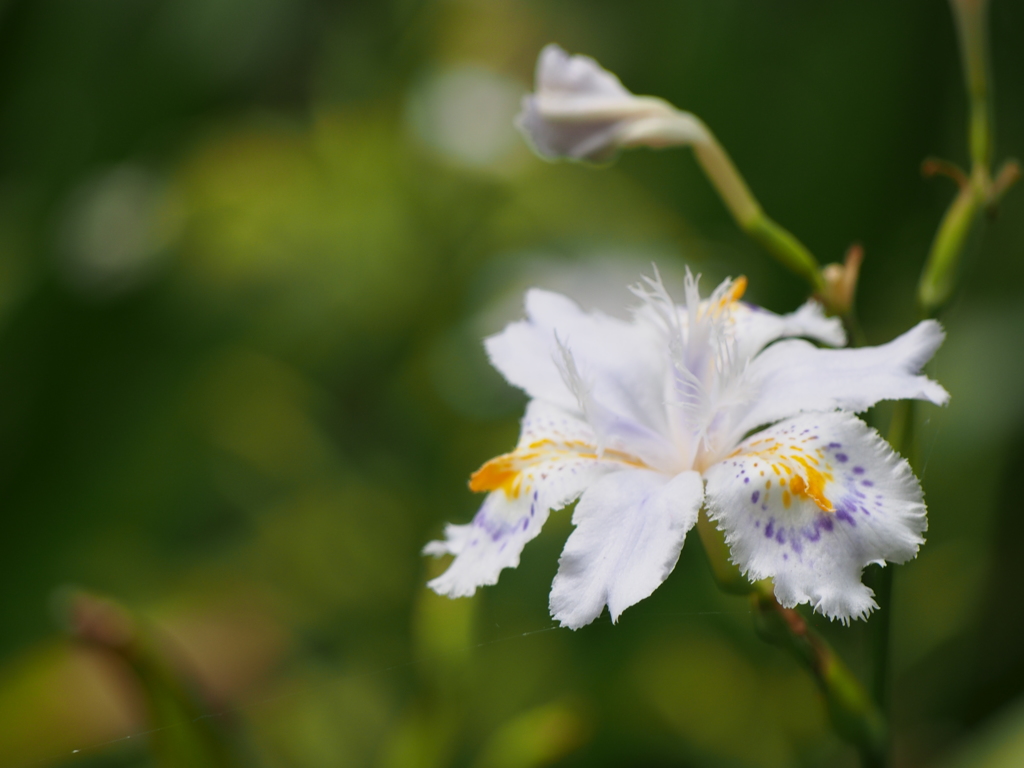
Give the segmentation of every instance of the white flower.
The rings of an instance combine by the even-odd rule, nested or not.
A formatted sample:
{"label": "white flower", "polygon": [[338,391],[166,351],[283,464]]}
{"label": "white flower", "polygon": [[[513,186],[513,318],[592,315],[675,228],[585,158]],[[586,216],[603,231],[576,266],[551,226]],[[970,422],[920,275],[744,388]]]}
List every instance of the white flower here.
{"label": "white flower", "polygon": [[600,67],[594,59],[584,56],[571,56],[554,44],[545,47],[539,56],[536,73],[536,93],[524,97],[521,111],[516,120],[516,125],[539,154],[550,159],[565,157],[598,161],[608,159],[620,148],[640,145],[654,147],[688,144],[708,141],[707,130],[695,115],[679,110],[660,98],[634,95],[624,87],[616,76]]}
{"label": "white flower", "polygon": [[580,498],[549,598],[552,615],[565,626],[578,628],[598,617],[606,604],[614,622],[627,607],[650,595],[670,574],[702,505],[725,533],[734,561],[752,581],[772,577],[777,597],[786,608],[805,602],[832,619],[864,618],[876,605],[860,578],[866,563],[903,562],[915,556],[927,524],[921,490],[908,465],[871,429],[853,415],[884,399],[918,398],[943,405],[948,392],[919,373],[945,336],[937,322],[926,320],[888,344],[873,348],[822,349],[798,336],[838,346],[845,342],[841,325],[812,302],[784,317],[740,302],[746,279],[724,281],[705,302],[688,272],[685,307],[674,305],[658,279],[633,289],[644,301],[630,322],[586,312],[562,295],[532,289],[526,295],[526,318],[485,341],[492,364],[511,382],[531,395],[516,450],[487,462],[470,480],[472,490],[490,492],[471,524],[446,526],[446,540],[429,543],[424,553],[456,555],[447,571],[429,583],[436,592],[453,597],[472,595],[478,586],[495,583],[502,568],[517,566],[523,545],[538,534],[549,512]]}

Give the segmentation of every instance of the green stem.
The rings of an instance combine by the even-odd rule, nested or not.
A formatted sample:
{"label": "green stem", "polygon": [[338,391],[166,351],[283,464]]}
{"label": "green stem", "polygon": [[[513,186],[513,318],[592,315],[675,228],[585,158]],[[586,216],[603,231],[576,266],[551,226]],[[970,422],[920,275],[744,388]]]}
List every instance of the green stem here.
{"label": "green stem", "polygon": [[731,561],[729,547],[725,541],[724,536],[708,518],[703,507],[699,513],[697,528],[711,570],[717,586],[725,593],[737,595],[746,595],[751,593],[753,586],[742,574],[739,568]]}
{"label": "green stem", "polygon": [[781,607],[774,595],[773,586],[768,579],[752,584],[743,577],[739,570],[729,559],[729,551],[723,536],[702,510],[698,519],[698,531],[715,580],[720,589],[731,594],[749,594],[755,611],[755,625],[760,636],[767,641],[782,646],[811,672],[823,696],[833,727],[840,736],[858,748],[865,766],[879,768],[885,765],[886,741],[886,724],[881,712],[853,673],[826,641],[812,629],[798,611]]}
{"label": "green stem", "polygon": [[892,567],[879,568],[873,587],[879,608],[870,627],[872,635],[871,641],[874,663],[872,673],[872,696],[880,710],[888,719],[890,696],[889,684],[890,674],[890,660],[892,591],[894,571]]}
{"label": "green stem", "polygon": [[921,314],[928,317],[937,313],[948,301],[955,286],[960,258],[964,250],[965,243],[978,218],[987,194],[973,176],[971,181],[964,185],[946,212],[934,239],[918,288],[918,303]]}
{"label": "green stem", "polygon": [[842,321],[852,347],[863,347],[868,345],[868,339],[861,325],[856,310],[852,308],[840,317]]}
{"label": "green stem", "polygon": [[950,0],[958,34],[965,84],[970,104],[969,129],[969,145],[973,170],[982,169],[987,177],[992,161],[994,140],[987,22],[988,0]]}
{"label": "green stem", "polygon": [[807,281],[812,291],[817,294],[823,294],[825,286],[818,263],[808,249],[792,234],[761,212],[760,216],[742,225],[747,234],[762,245],[790,270]]}
{"label": "green stem", "polygon": [[806,280],[814,293],[823,293],[825,285],[818,262],[807,248],[792,234],[767,216],[725,150],[709,130],[704,126],[708,139],[692,144],[695,157],[737,223],[749,236],[760,244],[781,263],[796,274]]}
{"label": "green stem", "polygon": [[[875,593],[875,599],[879,607],[875,617],[869,625],[869,642],[872,652],[872,696],[882,715],[888,720],[890,700],[890,674],[892,611],[892,599],[894,572],[892,566],[874,569],[871,585]],[[896,403],[890,425],[888,440],[893,449],[902,454],[912,465],[914,461],[915,429],[915,401],[903,400]]]}
{"label": "green stem", "polygon": [[768,582],[758,582],[752,595],[752,602],[757,611],[756,627],[764,640],[785,647],[795,658],[811,671],[823,696],[833,727],[840,736],[858,748],[864,765],[873,768],[886,765],[887,731],[885,719],[860,682],[831,646],[818,634],[796,610],[783,608],[777,601]]}
{"label": "green stem", "polygon": [[988,0],[950,0],[958,35],[964,79],[969,102],[968,141],[971,160],[971,173],[960,181],[960,190],[944,216],[932,245],[918,288],[918,302],[921,313],[927,316],[935,315],[948,301],[955,287],[958,265],[964,252],[968,235],[985,208],[994,205],[997,199],[1016,178],[1016,164],[1007,165],[1008,175],[997,185],[993,184],[991,169],[994,150],[994,125],[992,104],[987,21]]}

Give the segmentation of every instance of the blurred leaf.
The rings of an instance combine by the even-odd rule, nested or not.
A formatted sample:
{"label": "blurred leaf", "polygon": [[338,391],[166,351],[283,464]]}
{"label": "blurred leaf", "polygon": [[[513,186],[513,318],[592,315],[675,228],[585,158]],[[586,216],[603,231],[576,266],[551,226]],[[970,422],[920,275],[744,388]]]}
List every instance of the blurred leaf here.
{"label": "blurred leaf", "polygon": [[576,750],[587,740],[590,728],[575,707],[565,703],[551,703],[528,711],[502,726],[488,741],[474,765],[478,768],[533,768],[553,763]]}
{"label": "blurred leaf", "polygon": [[[454,599],[436,594],[424,585],[417,592],[414,614],[414,637],[420,672],[435,683],[465,684],[470,663],[476,644],[476,619],[479,600],[474,598]],[[429,571],[432,575],[439,575],[447,565],[446,559],[442,560],[431,558],[427,561]]]}
{"label": "blurred leaf", "polygon": [[141,719],[123,696],[123,678],[120,687],[112,685],[110,661],[94,651],[50,641],[15,659],[9,660],[0,676],[0,753],[0,767],[11,768],[37,764],[50,765],[66,760],[76,750],[113,740],[141,729]]}
{"label": "blurred leaf", "polygon": [[773,768],[791,765],[802,744],[825,732],[826,725],[813,683],[795,667],[782,672],[757,667],[725,638],[704,632],[690,631],[683,637],[661,638],[634,661],[636,686],[648,704],[699,755],[727,758],[745,765]]}
{"label": "blurred leaf", "polygon": [[1024,700],[1019,699],[990,722],[982,726],[981,731],[969,739],[953,758],[943,763],[946,768],[1018,768],[1024,764]]}
{"label": "blurred leaf", "polygon": [[204,287],[243,302],[268,338],[314,350],[331,349],[361,329],[372,328],[378,337],[402,327],[430,284],[431,264],[417,243],[414,214],[405,185],[409,168],[392,122],[382,113],[320,115],[312,126],[254,124],[207,139],[183,165],[178,181],[186,212],[185,236],[188,272]]}

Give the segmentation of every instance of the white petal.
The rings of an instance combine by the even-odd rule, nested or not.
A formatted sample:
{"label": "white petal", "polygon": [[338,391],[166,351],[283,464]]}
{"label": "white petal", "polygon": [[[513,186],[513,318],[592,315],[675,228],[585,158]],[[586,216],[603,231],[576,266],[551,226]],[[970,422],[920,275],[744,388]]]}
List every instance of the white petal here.
{"label": "white petal", "polygon": [[613,118],[601,121],[593,120],[567,121],[561,122],[549,120],[541,114],[536,96],[527,95],[523,99],[521,109],[514,124],[537,154],[548,159],[568,158],[601,162],[610,158],[616,151],[615,135],[619,128],[619,120]]}
{"label": "white petal", "polygon": [[613,622],[629,607],[648,596],[668,577],[677,562],[685,535],[696,522],[703,495],[703,485],[698,472],[686,472],[673,477],[642,470],[626,470],[605,476],[584,493],[573,515],[574,530],[565,545],[550,596],[550,607],[553,617],[563,625],[576,629],[593,621],[607,605]]}
{"label": "white petal", "polygon": [[560,509],[574,500],[589,485],[604,474],[630,466],[614,454],[597,458],[593,432],[584,422],[552,405],[537,400],[530,402],[523,420],[521,436],[516,451],[488,462],[474,477],[471,487],[491,491],[471,524],[446,526],[444,541],[432,541],[424,547],[423,553],[436,556],[451,554],[456,556],[449,568],[427,585],[440,594],[456,597],[472,595],[478,586],[496,584],[501,569],[517,566],[524,544],[538,535],[551,510]]}
{"label": "white petal", "polygon": [[600,160],[609,158],[620,146],[685,144],[706,139],[706,128],[691,115],[677,110],[661,99],[635,96],[624,87],[615,75],[602,68],[590,57],[569,55],[557,45],[548,45],[539,55],[536,76],[536,93],[525,97],[515,124],[540,155],[550,158],[566,157],[578,159]]}
{"label": "white petal", "polygon": [[935,320],[926,320],[894,340],[882,346],[835,350],[818,348],[802,340],[781,341],[769,347],[752,361],[745,375],[749,404],[743,413],[737,414],[735,433],[741,435],[756,427],[803,412],[839,409],[860,412],[882,400],[919,399],[945,405],[950,395],[939,384],[918,373],[944,340],[944,331]]}
{"label": "white petal", "polygon": [[630,447],[652,464],[662,465],[672,448],[661,436],[667,433],[664,389],[670,363],[661,334],[648,323],[623,321],[597,312],[585,313],[573,302],[560,294],[533,289],[526,296],[527,320],[510,324],[500,333],[487,339],[485,345],[492,363],[510,383],[523,389],[531,396],[557,405],[567,412],[584,416],[579,400],[566,378],[563,349],[568,351],[582,381],[597,408],[587,415],[611,434],[601,434],[602,442],[617,436],[630,445],[612,445],[621,449]]}
{"label": "white petal", "polygon": [[601,67],[593,58],[582,55],[571,56],[557,44],[548,44],[541,52],[538,58],[536,73],[536,87],[539,94],[546,96],[587,97],[595,100],[600,98],[612,102],[627,102],[633,97],[632,93],[624,87],[618,77]]}
{"label": "white petal", "polygon": [[754,305],[737,303],[733,309],[734,335],[737,347],[737,356],[743,360],[749,360],[773,341],[787,337],[805,337],[833,346],[840,347],[846,345],[846,336],[840,318],[827,318],[820,303],[810,299],[794,313],[779,315]]}
{"label": "white petal", "polygon": [[734,562],[753,580],[773,577],[777,599],[787,608],[803,602],[832,619],[864,618],[876,606],[870,590],[860,582],[862,570],[869,563],[902,562],[915,557],[927,525],[921,489],[907,462],[900,458],[879,435],[850,413],[805,414],[780,423],[751,437],[731,456],[706,471],[709,516],[725,531]]}

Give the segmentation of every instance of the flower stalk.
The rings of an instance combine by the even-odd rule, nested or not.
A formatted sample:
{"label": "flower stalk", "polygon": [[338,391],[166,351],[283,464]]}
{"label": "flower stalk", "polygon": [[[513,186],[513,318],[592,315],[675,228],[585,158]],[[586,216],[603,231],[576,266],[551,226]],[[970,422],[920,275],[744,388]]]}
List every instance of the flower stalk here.
{"label": "flower stalk", "polygon": [[[538,60],[535,93],[525,97],[516,125],[539,155],[549,160],[568,159],[602,163],[611,160],[621,149],[637,147],[660,148],[690,146],[699,164],[739,227],[783,265],[808,282],[812,292],[827,299],[826,282],[816,258],[794,235],[767,216],[729,156],[715,136],[697,116],[654,96],[637,96],[625,88],[616,76],[587,56],[571,56],[556,45],[545,47]],[[836,308],[826,305],[831,314],[842,314]]]}
{"label": "flower stalk", "polygon": [[755,586],[751,599],[756,611],[756,628],[761,638],[785,648],[811,672],[823,696],[830,719],[835,730],[843,739],[857,747],[866,766],[884,766],[887,738],[887,727],[881,713],[857,678],[829,644],[813,630],[798,611],[782,607],[775,598],[770,585],[762,582]]}
{"label": "flower stalk", "polygon": [[773,220],[766,214],[725,150],[706,126],[706,140],[692,143],[692,147],[697,161],[738,225],[745,233],[769,252],[784,266],[807,282],[814,293],[824,294],[826,286],[818,262],[808,249],[791,233]]}
{"label": "flower stalk", "polygon": [[969,101],[968,140],[971,169],[969,174],[944,161],[927,160],[923,169],[928,176],[938,171],[954,178],[959,184],[959,191],[944,215],[932,244],[918,287],[918,307],[924,317],[934,316],[946,305],[954,290],[958,269],[971,232],[980,225],[982,212],[993,212],[1000,199],[1020,176],[1020,169],[1015,160],[1008,160],[994,177],[991,170],[994,151],[994,127],[988,37],[988,0],[950,0],[958,36],[965,84]]}
{"label": "flower stalk", "polygon": [[[870,630],[871,655],[873,660],[872,679],[872,694],[882,712],[888,714],[890,695],[889,685],[891,630],[891,610],[894,570],[890,568],[875,569],[872,585],[879,608],[879,615]],[[913,402],[905,400],[895,404],[887,438],[894,450],[903,455],[912,466],[916,466],[915,409]]]}
{"label": "flower stalk", "polygon": [[986,176],[992,160],[994,140],[992,113],[989,52],[987,22],[988,0],[950,0],[956,25],[969,103],[969,146],[973,172]]}
{"label": "flower stalk", "polygon": [[954,289],[959,261],[969,235],[974,228],[986,197],[986,192],[973,176],[960,190],[943,217],[932,245],[918,289],[918,301],[921,314],[927,317],[935,315],[948,301]]}
{"label": "flower stalk", "polygon": [[748,594],[755,614],[755,628],[763,640],[784,648],[811,672],[820,690],[832,724],[837,733],[861,752],[865,766],[883,766],[887,740],[887,730],[882,712],[856,677],[831,646],[814,630],[797,610],[783,607],[776,599],[771,579],[750,583],[729,558],[729,550],[722,532],[718,530],[702,510],[698,523],[698,532],[716,585],[727,594]]}

